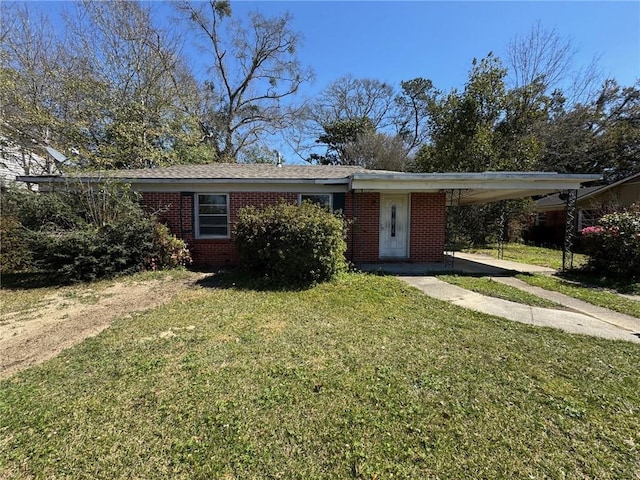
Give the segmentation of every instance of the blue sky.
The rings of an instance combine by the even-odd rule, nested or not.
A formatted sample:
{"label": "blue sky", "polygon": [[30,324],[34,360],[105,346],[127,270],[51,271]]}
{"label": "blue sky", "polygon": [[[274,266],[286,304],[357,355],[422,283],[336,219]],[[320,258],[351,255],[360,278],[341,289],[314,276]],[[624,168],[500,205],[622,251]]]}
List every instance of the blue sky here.
{"label": "blue sky", "polygon": [[[515,36],[528,34],[537,21],[546,29],[554,29],[562,36],[569,39],[578,50],[576,66],[585,66],[596,56],[605,75],[626,86],[634,83],[640,76],[640,1],[539,1],[535,2],[517,1],[453,1],[447,2],[421,1],[231,1],[233,16],[243,18],[250,10],[257,10],[268,16],[279,15],[287,11],[293,16],[293,28],[301,33],[305,40],[297,52],[302,63],[313,68],[317,80],[301,89],[303,96],[312,96],[340,77],[349,74],[357,78],[371,78],[387,82],[398,88],[400,81],[420,77],[428,78],[442,91],[463,87],[473,58],[482,58],[490,52],[506,60],[506,46]],[[175,14],[168,2],[155,1],[153,6],[166,21]],[[63,2],[41,2],[32,4],[53,13],[70,4]],[[274,142],[280,145],[289,161],[294,161],[280,142]],[[199,55],[193,61],[203,61],[206,57]]]}
{"label": "blue sky", "polygon": [[594,56],[599,56],[604,73],[615,78],[624,85],[631,85],[640,75],[640,2],[561,2],[549,1],[527,2],[457,2],[322,1],[292,1],[286,2],[264,1],[231,2],[235,15],[256,9],[268,15],[290,11],[295,27],[306,38],[299,52],[302,61],[312,66],[316,73],[316,82],[308,91],[319,90],[342,75],[349,74],[359,78],[374,78],[394,84],[420,76],[431,79],[442,90],[463,86],[473,58],[482,58],[492,51],[499,57],[504,57],[506,46],[514,36],[527,34],[538,20],[547,29],[555,29],[561,35],[570,39],[579,50],[577,65],[589,63]]}
{"label": "blue sky", "polygon": [[[233,16],[242,17],[252,10],[258,10],[268,16],[278,15],[288,11],[293,17],[293,28],[303,34],[304,41],[299,51],[301,61],[316,70],[316,81],[309,91],[319,91],[332,81],[346,74],[361,78],[374,78],[395,84],[419,76],[431,79],[442,90],[463,86],[473,57],[482,58],[490,51],[502,58],[508,43],[514,36],[527,34],[538,20],[545,29],[554,29],[562,36],[570,39],[579,50],[578,64],[585,64],[598,55],[605,74],[628,86],[640,77],[640,1],[322,1],[263,1],[232,0]],[[27,1],[31,6],[53,13],[61,11],[70,2],[58,1]],[[150,0],[166,19],[175,16],[168,1]]]}
{"label": "blue sky", "polygon": [[[491,52],[506,60],[506,46],[515,36],[528,34],[537,21],[546,29],[554,29],[563,37],[570,39],[577,50],[576,67],[586,66],[596,56],[605,76],[615,78],[623,85],[632,85],[640,76],[640,2],[570,2],[540,1],[536,2],[504,1],[499,2],[469,1],[438,2],[424,1],[393,2],[387,1],[241,1],[232,3],[233,15],[242,15],[251,10],[258,10],[267,15],[276,15],[288,11],[293,17],[294,28],[303,34],[304,42],[299,51],[300,60],[315,69],[316,81],[302,90],[303,95],[313,95],[341,76],[350,74],[357,78],[373,78],[399,86],[400,81],[420,77],[431,79],[436,87],[444,91],[464,86],[473,58],[482,58]],[[282,142],[275,142],[289,163],[301,161]]]}

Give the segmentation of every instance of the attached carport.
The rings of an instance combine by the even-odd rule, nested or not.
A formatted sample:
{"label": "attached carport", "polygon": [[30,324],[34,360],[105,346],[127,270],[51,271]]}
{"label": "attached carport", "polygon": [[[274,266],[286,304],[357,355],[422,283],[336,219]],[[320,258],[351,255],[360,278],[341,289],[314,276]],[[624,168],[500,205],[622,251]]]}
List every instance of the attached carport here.
{"label": "attached carport", "polygon": [[[458,173],[411,173],[374,171],[370,172],[354,173],[350,180],[350,190],[356,192],[404,193],[425,192],[438,192],[446,194],[447,207],[458,207],[468,205],[483,204],[507,200],[524,198],[558,192],[562,192],[566,202],[567,220],[563,253],[563,269],[572,266],[573,228],[571,228],[576,214],[577,189],[584,183],[600,179],[601,175],[589,174],[562,174],[551,172],[502,172]],[[445,258],[455,259],[454,255],[450,254]]]}

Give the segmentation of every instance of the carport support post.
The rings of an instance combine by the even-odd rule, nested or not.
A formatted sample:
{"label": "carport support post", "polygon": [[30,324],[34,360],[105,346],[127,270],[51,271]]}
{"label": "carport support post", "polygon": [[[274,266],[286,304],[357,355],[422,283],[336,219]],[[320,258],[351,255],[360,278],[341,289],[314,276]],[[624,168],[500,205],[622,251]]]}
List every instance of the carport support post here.
{"label": "carport support post", "polygon": [[450,208],[455,208],[455,220],[452,212],[448,210],[445,221],[445,266],[449,266],[453,271],[455,260],[455,249],[458,239],[458,230],[461,219],[461,205],[462,189],[451,189],[449,196],[450,201],[449,204]]}
{"label": "carport support post", "polygon": [[563,271],[573,268],[573,244],[576,226],[576,217],[577,189],[569,190],[561,195],[561,198],[566,197],[566,211],[565,234],[563,252]]}
{"label": "carport support post", "polygon": [[498,243],[498,258],[503,260],[504,254],[504,248],[506,236],[506,229],[507,225],[506,214],[506,208],[505,201],[500,201],[500,217],[499,221],[500,225],[500,229]]}

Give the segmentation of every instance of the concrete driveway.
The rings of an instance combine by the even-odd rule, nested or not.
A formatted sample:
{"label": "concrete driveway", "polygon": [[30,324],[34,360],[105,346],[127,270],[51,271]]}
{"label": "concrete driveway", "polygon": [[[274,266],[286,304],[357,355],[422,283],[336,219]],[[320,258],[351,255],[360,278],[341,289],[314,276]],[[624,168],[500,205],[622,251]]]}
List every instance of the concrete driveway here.
{"label": "concrete driveway", "polygon": [[[569,332],[640,343],[640,319],[619,313],[584,302],[562,294],[531,286],[515,278],[514,274],[521,273],[554,274],[555,270],[548,268],[497,259],[483,255],[456,252],[452,267],[450,259],[446,263],[422,264],[371,264],[360,266],[363,271],[383,272],[394,275],[429,296],[450,302],[469,309],[528,324],[557,328]],[[555,302],[567,309],[561,310],[530,306],[479,294],[445,282],[433,276],[445,273],[463,273],[489,276],[495,280]]]}
{"label": "concrete driveway", "polygon": [[511,261],[497,259],[484,255],[456,252],[454,256],[446,255],[443,263],[372,263],[357,265],[361,270],[371,272],[382,272],[397,275],[421,275],[451,273],[480,274],[494,276],[512,275],[516,272],[521,273],[544,274],[550,275],[557,272],[551,268],[519,263]]}

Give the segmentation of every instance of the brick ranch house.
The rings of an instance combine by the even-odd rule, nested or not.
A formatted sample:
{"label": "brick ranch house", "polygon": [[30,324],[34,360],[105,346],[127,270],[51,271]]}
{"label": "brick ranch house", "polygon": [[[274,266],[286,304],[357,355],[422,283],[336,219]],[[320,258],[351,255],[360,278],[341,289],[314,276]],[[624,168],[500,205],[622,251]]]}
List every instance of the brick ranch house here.
{"label": "brick ranch house", "polygon": [[[574,228],[575,232],[580,232],[583,228],[595,225],[598,219],[608,213],[625,210],[636,204],[640,205],[640,172],[607,185],[591,186],[578,189],[576,202],[577,210]],[[534,208],[535,216],[532,220],[532,224],[524,234],[525,240],[538,244],[562,245],[564,237],[566,219],[565,206],[565,199],[559,194],[552,194],[537,200]]]}
{"label": "brick ranch house", "polygon": [[[169,227],[176,236],[187,241],[195,264],[224,266],[237,264],[239,260],[232,234],[239,208],[250,205],[260,207],[284,201],[294,203],[306,200],[322,203],[334,210],[340,210],[351,223],[347,239],[347,258],[356,264],[386,261],[407,262],[444,262],[446,205],[456,202],[462,205],[503,200],[579,188],[580,183],[598,178],[592,175],[564,175],[553,173],[527,172],[443,173],[405,173],[364,169],[360,167],[287,165],[208,164],[174,166],[166,168],[97,172],[74,179],[86,182],[98,182],[108,176],[131,184],[132,189],[141,193],[143,205]],[[49,189],[72,179],[60,176],[20,177]]]}

